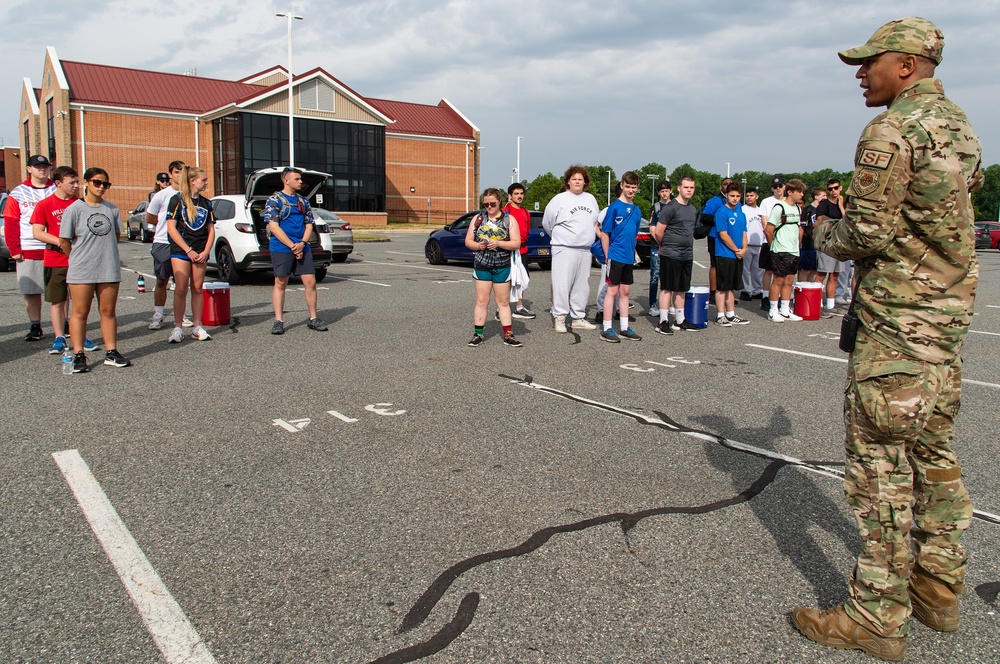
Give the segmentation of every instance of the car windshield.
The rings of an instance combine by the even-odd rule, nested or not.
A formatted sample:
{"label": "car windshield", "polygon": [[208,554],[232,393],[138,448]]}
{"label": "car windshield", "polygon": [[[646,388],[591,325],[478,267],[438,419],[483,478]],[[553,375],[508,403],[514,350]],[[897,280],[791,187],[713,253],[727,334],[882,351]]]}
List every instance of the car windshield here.
{"label": "car windshield", "polygon": [[342,219],[335,214],[327,210],[320,208],[315,208],[314,206],[313,211],[314,216],[320,219],[328,222],[341,223]]}

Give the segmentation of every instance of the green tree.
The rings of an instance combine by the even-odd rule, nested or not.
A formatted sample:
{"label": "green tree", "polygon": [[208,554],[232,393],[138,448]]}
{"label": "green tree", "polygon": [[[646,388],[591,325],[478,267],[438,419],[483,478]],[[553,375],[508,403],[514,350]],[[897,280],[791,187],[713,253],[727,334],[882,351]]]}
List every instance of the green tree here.
{"label": "green tree", "polygon": [[1000,214],[998,210],[1000,206],[1000,164],[995,164],[984,169],[984,182],[982,188],[973,194],[972,198],[975,211],[975,219],[980,220],[1000,220]]}
{"label": "green tree", "polygon": [[559,193],[562,186],[562,180],[553,173],[549,172],[538,176],[529,183],[526,184],[524,206],[530,210],[535,209],[535,204],[538,203],[538,209],[543,210],[552,197]]}
{"label": "green tree", "polygon": [[591,184],[588,190],[596,198],[601,208],[606,207],[609,203],[608,199],[609,185],[609,172],[610,174],[610,185],[611,197],[614,198],[613,191],[617,181],[617,176],[612,168],[606,165],[588,165],[587,168],[591,177]]}

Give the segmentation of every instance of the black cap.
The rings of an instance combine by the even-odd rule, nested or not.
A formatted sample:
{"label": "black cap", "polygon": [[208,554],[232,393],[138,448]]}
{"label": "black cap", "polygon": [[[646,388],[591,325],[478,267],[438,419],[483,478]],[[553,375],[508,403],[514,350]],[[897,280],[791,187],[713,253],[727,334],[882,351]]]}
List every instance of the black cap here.
{"label": "black cap", "polygon": [[657,191],[664,189],[671,189],[672,191],[672,186],[670,181],[668,180],[664,180],[659,183],[657,187]]}
{"label": "black cap", "polygon": [[32,167],[49,167],[52,165],[49,161],[44,155],[36,154],[37,155],[30,156],[27,162],[27,166]]}
{"label": "black cap", "polygon": [[786,183],[783,177],[779,176],[775,176],[771,183],[771,188],[780,187],[785,185]]}
{"label": "black cap", "polygon": [[156,175],[156,180],[162,182],[169,182],[170,178],[169,174],[165,172],[161,172]]}

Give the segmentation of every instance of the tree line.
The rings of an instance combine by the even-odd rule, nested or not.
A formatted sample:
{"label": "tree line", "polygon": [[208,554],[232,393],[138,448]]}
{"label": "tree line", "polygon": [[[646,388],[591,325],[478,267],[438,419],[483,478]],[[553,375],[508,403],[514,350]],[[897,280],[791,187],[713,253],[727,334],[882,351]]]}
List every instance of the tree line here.
{"label": "tree line", "polygon": [[[655,194],[655,186],[664,179],[669,179],[675,192],[681,178],[689,175],[695,180],[696,190],[692,203],[700,209],[704,203],[718,192],[723,179],[722,175],[699,170],[686,163],[669,171],[662,165],[654,162],[633,170],[640,177],[640,187],[634,200],[642,210],[645,218],[649,218],[652,202],[659,199]],[[811,187],[825,187],[828,180],[839,177],[846,191],[854,171],[840,172],[829,168],[817,171],[801,173],[788,172],[770,173],[749,170],[735,173],[731,176],[736,182],[757,188],[763,198],[771,195],[770,186],[773,177],[779,175],[786,180],[793,178],[801,179],[807,186],[806,199],[808,203]],[[1000,163],[984,169],[985,180],[983,187],[972,196],[977,220],[997,220],[1000,203]],[[538,176],[530,182],[525,181],[525,206],[533,210],[536,204],[541,211],[551,198],[560,192],[562,186],[561,177],[549,172]],[[609,165],[587,165],[592,179],[588,190],[603,207],[609,203],[609,183],[610,187],[610,197],[614,199],[614,188],[619,176]]]}

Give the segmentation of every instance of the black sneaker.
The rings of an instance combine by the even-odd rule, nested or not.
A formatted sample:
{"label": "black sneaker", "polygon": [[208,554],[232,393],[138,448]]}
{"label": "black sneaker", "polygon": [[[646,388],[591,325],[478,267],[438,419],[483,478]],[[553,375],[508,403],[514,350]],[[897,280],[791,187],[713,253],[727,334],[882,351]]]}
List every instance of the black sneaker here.
{"label": "black sneaker", "polygon": [[763,297],[762,295],[761,302],[761,311],[770,311],[770,301],[768,297]]}
{"label": "black sneaker", "polygon": [[759,293],[752,295],[751,299],[758,300],[763,299],[763,293]]}
{"label": "black sneaker", "polygon": [[24,340],[27,341],[36,341],[40,340],[44,337],[44,333],[40,324],[32,324]]}
{"label": "black sneaker", "polygon": [[503,343],[508,346],[513,347],[520,347],[523,345],[521,341],[517,340],[513,335],[503,337]]}
{"label": "black sneaker", "polygon": [[482,336],[477,334],[466,344],[471,347],[476,347],[481,346],[484,340]]}
{"label": "black sneaker", "polygon": [[499,313],[498,309],[495,313],[494,319],[499,322],[500,320]]}
{"label": "black sneaker", "polygon": [[745,291],[742,291],[740,295],[740,300],[743,301],[751,301],[751,295]]}
{"label": "black sneaker", "polygon": [[272,326],[271,331],[271,335],[280,335],[284,334],[284,325],[283,321],[279,320],[275,320]]}
{"label": "black sneaker", "polygon": [[600,325],[603,323],[603,311],[597,311],[594,317],[593,323]]}
{"label": "black sneaker", "polygon": [[85,373],[90,371],[87,363],[87,359],[85,353],[81,352],[75,354],[73,366],[73,373]]}
{"label": "black sneaker", "polygon": [[696,326],[689,321],[684,319],[676,328],[680,330],[691,331],[701,331],[702,328]]}
{"label": "black sneaker", "polygon": [[307,322],[307,328],[317,331],[327,331],[328,329],[327,325],[319,318],[309,318]]}
{"label": "black sneaker", "polygon": [[624,339],[632,340],[637,341],[641,341],[642,337],[633,331],[631,327],[627,328],[627,329],[620,331],[619,336]]}
{"label": "black sneaker", "polygon": [[520,319],[536,319],[536,314],[523,306],[518,308],[512,309],[512,317]]}
{"label": "black sneaker", "polygon": [[721,327],[732,327],[732,323],[723,315],[716,318],[715,325]]}
{"label": "black sneaker", "polygon": [[104,364],[117,367],[127,367],[131,366],[131,363],[115,349],[111,349],[106,352]]}
{"label": "black sneaker", "polygon": [[665,335],[674,335],[673,327],[669,321],[663,321],[655,328],[658,333]]}

